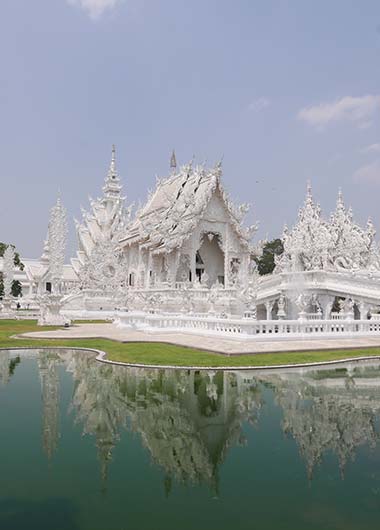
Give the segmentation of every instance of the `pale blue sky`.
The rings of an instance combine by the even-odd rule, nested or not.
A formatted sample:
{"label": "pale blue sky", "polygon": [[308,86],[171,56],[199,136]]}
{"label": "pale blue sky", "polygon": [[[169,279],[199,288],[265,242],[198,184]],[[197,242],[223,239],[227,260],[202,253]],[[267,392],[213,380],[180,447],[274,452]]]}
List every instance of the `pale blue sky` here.
{"label": "pale blue sky", "polygon": [[[14,242],[25,257],[39,257],[50,211],[59,187],[70,218],[80,215],[80,205],[88,206],[87,197],[99,195],[113,143],[117,146],[118,168],[130,201],[145,200],[147,189],[154,186],[156,174],[166,175],[172,147],[183,164],[194,156],[214,163],[224,154],[224,184],[237,201],[251,201],[254,218],[260,221],[260,235],[279,236],[285,221],[292,225],[304,196],[307,178],[312,180],[314,192],[327,215],[333,207],[339,185],[359,221],[371,215],[380,233],[380,4],[378,0],[346,1],[158,0],[1,0],[0,13],[0,175],[1,181],[0,240]],[[75,237],[71,228],[70,250],[75,249]]]}

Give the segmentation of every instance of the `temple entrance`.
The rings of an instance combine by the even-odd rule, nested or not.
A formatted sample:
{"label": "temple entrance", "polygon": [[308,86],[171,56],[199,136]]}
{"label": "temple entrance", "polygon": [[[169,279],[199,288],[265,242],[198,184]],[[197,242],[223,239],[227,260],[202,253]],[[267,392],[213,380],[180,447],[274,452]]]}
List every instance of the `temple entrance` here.
{"label": "temple entrance", "polygon": [[216,234],[208,233],[204,235],[201,246],[197,252],[196,259],[196,275],[202,282],[202,276],[207,275],[207,284],[210,286],[218,282],[224,285],[224,254],[221,248],[219,236]]}
{"label": "temple entrance", "polygon": [[200,282],[204,271],[204,264],[199,252],[200,251],[197,251],[196,256],[196,277],[197,277]]}

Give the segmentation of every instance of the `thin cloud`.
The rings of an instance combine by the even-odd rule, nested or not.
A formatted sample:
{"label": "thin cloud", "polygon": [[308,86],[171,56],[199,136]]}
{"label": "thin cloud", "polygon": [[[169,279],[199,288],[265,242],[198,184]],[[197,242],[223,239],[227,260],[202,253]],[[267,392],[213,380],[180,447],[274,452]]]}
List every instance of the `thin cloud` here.
{"label": "thin cloud", "polygon": [[269,98],[261,97],[251,102],[248,107],[248,110],[256,113],[261,111],[265,108],[269,106],[271,102],[270,102]]}
{"label": "thin cloud", "polygon": [[361,153],[363,154],[380,153],[380,143],[374,143],[362,149],[361,148]]}
{"label": "thin cloud", "polygon": [[372,120],[375,114],[380,108],[380,94],[358,97],[346,96],[334,102],[325,102],[317,105],[304,108],[299,111],[297,115],[298,119],[318,128],[322,128],[331,123],[348,121],[352,122],[361,128],[365,128],[371,125]]}
{"label": "thin cloud", "polygon": [[80,8],[86,12],[92,19],[97,19],[102,16],[105,11],[115,8],[122,0],[66,0],[69,4]]}
{"label": "thin cloud", "polygon": [[378,159],[373,162],[358,169],[354,174],[354,179],[358,181],[364,181],[372,183],[380,184],[380,159]]}

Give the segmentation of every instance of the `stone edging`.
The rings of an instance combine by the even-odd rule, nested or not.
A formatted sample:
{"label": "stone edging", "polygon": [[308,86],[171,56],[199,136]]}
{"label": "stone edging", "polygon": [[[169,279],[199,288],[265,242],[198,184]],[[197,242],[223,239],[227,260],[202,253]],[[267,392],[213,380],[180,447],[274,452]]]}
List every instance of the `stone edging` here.
{"label": "stone edging", "polygon": [[42,347],[16,347],[0,348],[0,351],[25,350],[72,350],[85,351],[96,354],[96,361],[107,364],[132,368],[186,370],[194,370],[199,371],[203,370],[212,371],[249,371],[270,370],[272,369],[277,370],[293,368],[301,368],[314,367],[363,361],[370,360],[380,360],[380,355],[357,357],[333,360],[329,361],[321,361],[310,363],[289,364],[279,365],[247,366],[219,366],[215,367],[211,366],[187,366],[165,365],[160,365],[136,363],[126,363],[119,361],[114,361],[106,359],[107,353],[103,351],[92,348],[57,346]]}

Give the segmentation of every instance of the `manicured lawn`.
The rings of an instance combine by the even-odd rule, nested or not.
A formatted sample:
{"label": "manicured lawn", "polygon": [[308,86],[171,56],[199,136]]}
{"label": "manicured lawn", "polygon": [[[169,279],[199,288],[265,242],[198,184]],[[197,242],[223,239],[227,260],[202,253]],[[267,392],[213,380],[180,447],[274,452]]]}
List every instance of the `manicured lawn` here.
{"label": "manicured lawn", "polygon": [[34,331],[52,330],[57,328],[37,326],[36,322],[31,320],[0,320],[0,348],[17,347],[61,346],[91,348],[98,349],[106,352],[108,359],[120,362],[162,365],[193,366],[211,366],[215,367],[226,366],[257,366],[338,360],[350,357],[373,356],[380,355],[380,348],[374,348],[351,350],[340,350],[297,352],[287,352],[268,354],[242,355],[226,356],[183,347],[159,343],[120,343],[105,339],[15,339],[10,337],[23,333]]}

